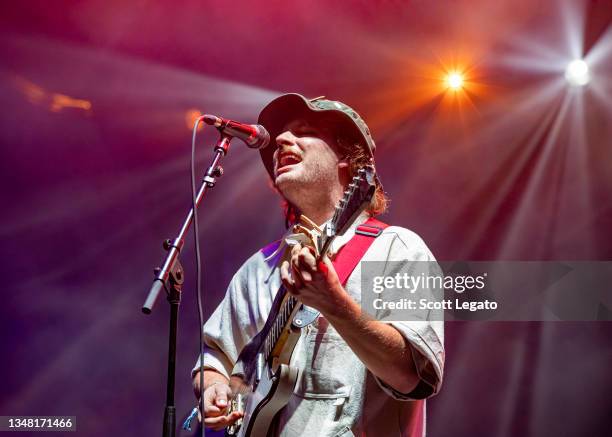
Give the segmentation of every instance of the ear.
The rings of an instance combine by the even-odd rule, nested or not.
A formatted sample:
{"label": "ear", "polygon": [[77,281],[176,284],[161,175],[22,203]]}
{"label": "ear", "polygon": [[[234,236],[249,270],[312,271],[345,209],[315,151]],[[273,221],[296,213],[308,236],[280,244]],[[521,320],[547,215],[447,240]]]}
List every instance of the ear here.
{"label": "ear", "polygon": [[350,164],[348,158],[347,159],[346,157],[339,160],[337,165],[339,169],[348,168],[350,167]]}

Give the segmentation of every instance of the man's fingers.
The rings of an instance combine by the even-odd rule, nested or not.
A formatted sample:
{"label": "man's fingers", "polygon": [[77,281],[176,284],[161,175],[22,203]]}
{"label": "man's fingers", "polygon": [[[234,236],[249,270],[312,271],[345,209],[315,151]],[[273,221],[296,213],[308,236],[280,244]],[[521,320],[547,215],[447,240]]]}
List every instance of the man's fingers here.
{"label": "man's fingers", "polygon": [[219,416],[223,414],[225,408],[220,408],[215,405],[214,393],[211,395],[205,395],[205,400],[204,404],[205,416],[208,417],[215,417]]}
{"label": "man's fingers", "polygon": [[304,280],[302,274],[303,273],[300,269],[298,265],[297,266],[298,261],[297,254],[291,258],[291,277],[293,281],[294,288],[298,290],[304,286]]}
{"label": "man's fingers", "polygon": [[221,409],[223,409],[227,407],[228,403],[228,401],[226,397],[224,396],[217,396],[215,399],[215,406],[216,406]]}
{"label": "man's fingers", "polygon": [[303,247],[298,243],[293,245],[291,251],[291,260],[290,264],[291,268],[291,277],[293,281],[294,287],[297,291],[298,290],[303,287],[303,279],[299,267],[298,262],[298,258],[299,254]]}
{"label": "man's fingers", "polygon": [[290,265],[288,261],[283,261],[280,268],[281,280],[287,291],[294,295],[299,295],[299,292],[296,290],[294,281],[289,271]]}
{"label": "man's fingers", "polygon": [[297,244],[292,245],[291,250],[291,256],[292,258],[296,255],[301,251],[302,247],[300,243],[295,243]]}
{"label": "man's fingers", "polygon": [[281,265],[280,270],[281,279],[287,288],[287,286],[294,286],[294,282],[290,272],[290,265],[289,261],[283,261]]}
{"label": "man's fingers", "polygon": [[298,260],[298,264],[301,269],[305,269],[311,273],[315,273],[317,270],[316,259],[313,253],[311,248],[307,247],[303,247],[300,251],[297,256]]}
{"label": "man's fingers", "polygon": [[209,405],[205,407],[205,414],[206,418],[210,418],[223,416],[225,413],[225,411],[211,404],[209,404]]}
{"label": "man's fingers", "polygon": [[216,406],[222,409],[226,408],[228,404],[228,400],[231,396],[231,391],[228,385],[222,384],[218,384],[214,386],[215,390],[215,397],[214,402]]}
{"label": "man's fingers", "polygon": [[204,422],[205,426],[206,426],[216,431],[222,430],[224,428],[232,424],[241,417],[244,415],[240,412],[235,411],[226,416],[213,417],[209,418],[205,418]]}
{"label": "man's fingers", "polygon": [[231,390],[227,384],[221,383],[217,383],[208,387],[204,395],[204,408],[206,417],[217,417],[225,414],[228,406],[228,401],[231,397]]}
{"label": "man's fingers", "polygon": [[281,264],[281,278],[287,289],[295,295],[299,294],[299,290],[313,281],[314,275],[318,270],[316,259],[313,252],[313,249],[308,246],[303,246],[296,244],[291,247],[291,258],[289,262],[286,261]]}
{"label": "man's fingers", "polygon": [[291,264],[293,276],[296,283],[296,287],[299,288],[303,287],[313,281],[314,276],[317,271],[316,260],[311,248],[307,247],[303,247],[298,251],[294,252],[291,259]]}

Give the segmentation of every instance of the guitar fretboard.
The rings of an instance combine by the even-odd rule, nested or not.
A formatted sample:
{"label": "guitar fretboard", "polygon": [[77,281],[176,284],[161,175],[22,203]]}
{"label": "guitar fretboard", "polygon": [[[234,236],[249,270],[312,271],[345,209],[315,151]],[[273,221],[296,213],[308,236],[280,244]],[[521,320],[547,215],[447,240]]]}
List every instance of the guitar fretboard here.
{"label": "guitar fretboard", "polygon": [[[269,359],[272,352],[281,335],[282,331],[284,330],[298,302],[296,298],[290,295],[289,295],[282,304],[279,310],[278,314],[267,335],[264,344],[264,354],[266,361]],[[282,287],[279,293],[287,294],[286,288]]]}

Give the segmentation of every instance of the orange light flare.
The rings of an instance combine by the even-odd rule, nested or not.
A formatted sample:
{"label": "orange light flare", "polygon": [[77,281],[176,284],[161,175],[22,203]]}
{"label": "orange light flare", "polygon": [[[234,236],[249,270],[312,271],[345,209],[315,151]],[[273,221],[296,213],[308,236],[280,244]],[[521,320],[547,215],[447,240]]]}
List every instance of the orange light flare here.
{"label": "orange light flare", "polygon": [[49,109],[53,112],[58,112],[65,108],[69,108],[80,109],[87,112],[91,110],[91,102],[87,100],[83,99],[78,99],[62,94],[56,93],[52,93],[52,98]]}
{"label": "orange light flare", "polygon": [[[188,110],[187,110],[185,114],[185,122],[187,127],[189,131],[192,131],[195,123],[197,119],[203,115],[203,113],[197,109],[193,108]],[[198,124],[197,132],[201,131],[204,127],[203,123]]]}
{"label": "orange light flare", "polygon": [[16,76],[14,80],[18,90],[22,93],[29,102],[34,105],[47,107],[52,112],[59,112],[66,108],[70,108],[84,111],[89,116],[92,109],[92,104],[90,100],[75,98],[64,94],[52,92],[20,76]]}
{"label": "orange light flare", "polygon": [[472,94],[477,93],[478,89],[482,84],[476,79],[475,75],[476,73],[474,67],[468,67],[464,65],[457,65],[447,66],[443,64],[439,68],[438,74],[439,88],[442,93],[450,93],[457,97],[463,94]]}
{"label": "orange light flare", "polygon": [[482,104],[490,98],[493,91],[497,94],[500,90],[487,81],[485,69],[479,64],[478,59],[485,59],[485,54],[480,50],[474,50],[475,54],[463,50],[452,52],[440,50],[438,55],[426,54],[417,57],[401,59],[391,68],[396,72],[394,80],[382,82],[374,95],[364,102],[362,106],[370,106],[378,109],[374,112],[368,115],[368,120],[377,133],[384,135],[396,129],[398,124],[406,122],[416,112],[433,110],[429,125],[431,130],[436,131],[451,122],[458,122],[466,126],[480,117]]}
{"label": "orange light flare", "polygon": [[454,91],[458,91],[463,88],[464,78],[460,71],[454,71],[448,73],[445,78],[445,83],[448,89]]}
{"label": "orange light flare", "polygon": [[456,62],[446,63],[440,60],[440,65],[438,73],[438,82],[439,90],[443,95],[438,109],[442,111],[449,110],[459,111],[463,116],[471,112],[480,113],[477,103],[487,97],[488,92],[490,89],[485,82],[479,75],[480,72],[475,64],[468,62]]}

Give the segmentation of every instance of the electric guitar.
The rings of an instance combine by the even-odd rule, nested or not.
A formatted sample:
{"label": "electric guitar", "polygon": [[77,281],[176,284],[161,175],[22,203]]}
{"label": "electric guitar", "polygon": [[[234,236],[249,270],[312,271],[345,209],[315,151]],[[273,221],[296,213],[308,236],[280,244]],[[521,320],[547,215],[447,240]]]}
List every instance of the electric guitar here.
{"label": "electric guitar", "polygon": [[[290,359],[303,328],[313,322],[320,315],[316,310],[304,306],[282,286],[277,293],[267,320],[263,328],[241,352],[233,370],[230,383],[234,396],[230,404],[230,411],[240,411],[244,413],[243,417],[226,429],[226,437],[265,437],[275,416],[287,403],[293,391],[299,375],[299,369],[289,366]],[[375,191],[374,170],[370,165],[358,170],[336,208],[333,218],[322,230],[309,220],[303,217],[313,229],[309,229],[299,224],[294,226],[294,232],[306,235],[314,249],[318,261],[327,253],[334,238],[347,230],[369,203]]]}

